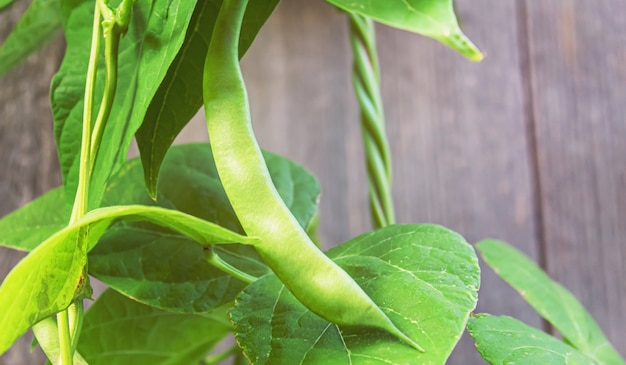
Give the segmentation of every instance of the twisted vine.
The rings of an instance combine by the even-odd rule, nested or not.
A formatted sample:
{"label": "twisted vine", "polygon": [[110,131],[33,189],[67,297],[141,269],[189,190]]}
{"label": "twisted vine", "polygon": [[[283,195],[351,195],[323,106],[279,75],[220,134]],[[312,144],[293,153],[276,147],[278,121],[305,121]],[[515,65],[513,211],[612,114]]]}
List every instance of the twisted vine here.
{"label": "twisted vine", "polygon": [[379,228],[395,223],[395,217],[391,189],[391,162],[390,151],[385,129],[385,121],[380,90],[380,74],[375,42],[375,33],[374,22],[369,18],[353,13],[348,13],[350,28],[350,41],[354,58],[353,65],[353,85],[360,108],[362,137],[364,145],[368,184],[370,209],[373,228]]}

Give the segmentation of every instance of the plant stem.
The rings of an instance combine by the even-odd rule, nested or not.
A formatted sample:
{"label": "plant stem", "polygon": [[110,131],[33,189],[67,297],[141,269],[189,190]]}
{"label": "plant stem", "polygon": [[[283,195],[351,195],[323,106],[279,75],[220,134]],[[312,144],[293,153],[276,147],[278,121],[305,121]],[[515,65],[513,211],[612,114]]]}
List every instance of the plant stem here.
{"label": "plant stem", "polygon": [[[85,215],[88,209],[89,180],[92,168],[90,155],[91,145],[91,132],[93,105],[93,100],[95,89],[95,81],[100,44],[100,12],[97,4],[95,5],[91,48],[86,79],[86,85],[84,99],[79,175],[77,190],[69,224],[73,224]],[[61,360],[61,365],[73,365],[73,353],[77,344],[83,315],[82,302],[71,303],[72,325],[70,332],[70,308],[57,314]]]}
{"label": "plant stem", "polygon": [[353,72],[353,84],[360,108],[362,134],[366,156],[367,174],[369,189],[369,196],[372,224],[374,228],[380,228],[395,223],[394,210],[391,189],[391,160],[389,146],[385,130],[385,121],[379,83],[380,75],[375,42],[375,30],[373,21],[366,17],[352,13],[348,13],[350,28],[350,41],[354,55]]}
{"label": "plant stem", "polygon": [[57,314],[58,333],[59,339],[61,364],[64,365],[69,364],[69,365],[73,364],[72,358],[73,358],[70,333],[69,324],[69,315],[67,309],[58,313]]}
{"label": "plant stem", "polygon": [[253,282],[259,279],[236,268],[225,261],[214,252],[212,246],[205,249],[205,257],[210,264],[222,271],[248,284]]}

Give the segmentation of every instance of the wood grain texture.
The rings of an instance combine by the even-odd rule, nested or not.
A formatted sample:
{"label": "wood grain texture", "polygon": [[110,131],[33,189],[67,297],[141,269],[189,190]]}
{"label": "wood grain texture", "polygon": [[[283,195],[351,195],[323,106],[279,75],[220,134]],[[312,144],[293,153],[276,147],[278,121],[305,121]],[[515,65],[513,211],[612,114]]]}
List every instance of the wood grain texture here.
{"label": "wood grain texture", "polygon": [[[0,78],[0,202],[0,218],[54,187],[60,185],[61,181],[53,134],[52,119],[49,103],[48,93],[51,77],[58,67],[63,51],[63,40],[59,38],[38,54],[30,57],[27,62]],[[38,348],[32,354],[29,347],[33,336],[29,333],[20,339],[16,345],[0,358],[0,365],[18,365],[43,363],[45,358]],[[0,42],[4,40],[28,4],[22,1],[12,5],[10,9],[0,15]],[[0,279],[4,278],[15,264],[25,255],[22,253],[0,247]]]}
{"label": "wood grain texture", "polygon": [[624,333],[626,322],[626,202],[626,76],[626,2],[614,0],[549,0],[545,1],[527,1],[527,15],[530,73],[540,184],[547,268],[550,275],[570,289],[590,311],[622,354],[626,356],[626,340]]}

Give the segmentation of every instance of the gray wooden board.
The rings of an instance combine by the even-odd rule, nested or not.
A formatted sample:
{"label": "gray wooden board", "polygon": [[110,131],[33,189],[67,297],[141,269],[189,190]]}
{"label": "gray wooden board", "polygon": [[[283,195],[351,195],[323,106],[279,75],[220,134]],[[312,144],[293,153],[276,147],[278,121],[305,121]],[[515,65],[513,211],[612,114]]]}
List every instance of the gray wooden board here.
{"label": "gray wooden board", "polygon": [[570,289],[590,311],[622,354],[626,354],[626,264],[626,66],[626,3],[619,0],[548,0],[544,1],[527,1],[527,21],[529,32],[529,53],[542,207],[547,269],[552,276]]}
{"label": "gray wooden board", "polygon": [[[37,55],[30,57],[24,65],[20,66],[0,79],[0,217],[30,201],[53,187],[60,185],[61,181],[53,134],[52,119],[49,103],[48,94],[51,77],[58,67],[63,51],[63,41],[59,38]],[[38,348],[32,355],[29,349],[32,337],[30,333],[20,339],[17,344],[0,358],[0,365],[18,365],[44,363],[44,357]],[[15,4],[6,12],[0,15],[0,42],[2,42],[28,4],[22,1]],[[4,278],[12,268],[24,255],[18,252],[0,247],[0,278]]]}

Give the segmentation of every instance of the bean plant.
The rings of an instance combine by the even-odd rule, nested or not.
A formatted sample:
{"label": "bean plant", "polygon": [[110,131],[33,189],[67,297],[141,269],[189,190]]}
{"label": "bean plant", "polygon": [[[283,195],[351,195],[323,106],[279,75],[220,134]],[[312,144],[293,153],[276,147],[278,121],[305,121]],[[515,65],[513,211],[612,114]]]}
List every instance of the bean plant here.
{"label": "bean plant", "polygon": [[[51,82],[50,99],[63,184],[0,220],[0,245],[29,252],[5,278],[0,289],[0,355],[30,328],[51,364],[215,364],[230,357],[238,364],[444,364],[465,330],[470,333],[482,358],[492,364],[625,364],[591,317],[568,291],[547,277],[529,258],[503,242],[488,240],[470,246],[460,234],[434,224],[396,224],[391,193],[391,164],[380,92],[374,21],[436,39],[474,62],[483,55],[461,31],[450,0],[326,0],[345,13],[354,59],[354,90],[360,106],[373,231],[358,236],[323,253],[316,235],[319,187],[314,177],[298,164],[260,149],[254,134],[246,90],[239,61],[279,0],[34,0],[0,49],[0,74],[7,72],[46,42],[59,26],[64,30],[67,46],[63,62]],[[561,340],[510,317],[473,313],[478,297],[480,270],[475,248],[498,274],[521,293],[525,300],[563,336]],[[172,146],[172,141],[203,105],[211,143]],[[94,299],[89,277],[95,277],[109,287]],[[218,354],[216,345],[232,334],[237,344]],[[141,158],[125,159],[133,136],[137,142]],[[15,0],[0,0],[0,9],[6,9]],[[94,301],[85,312],[83,302]]]}

